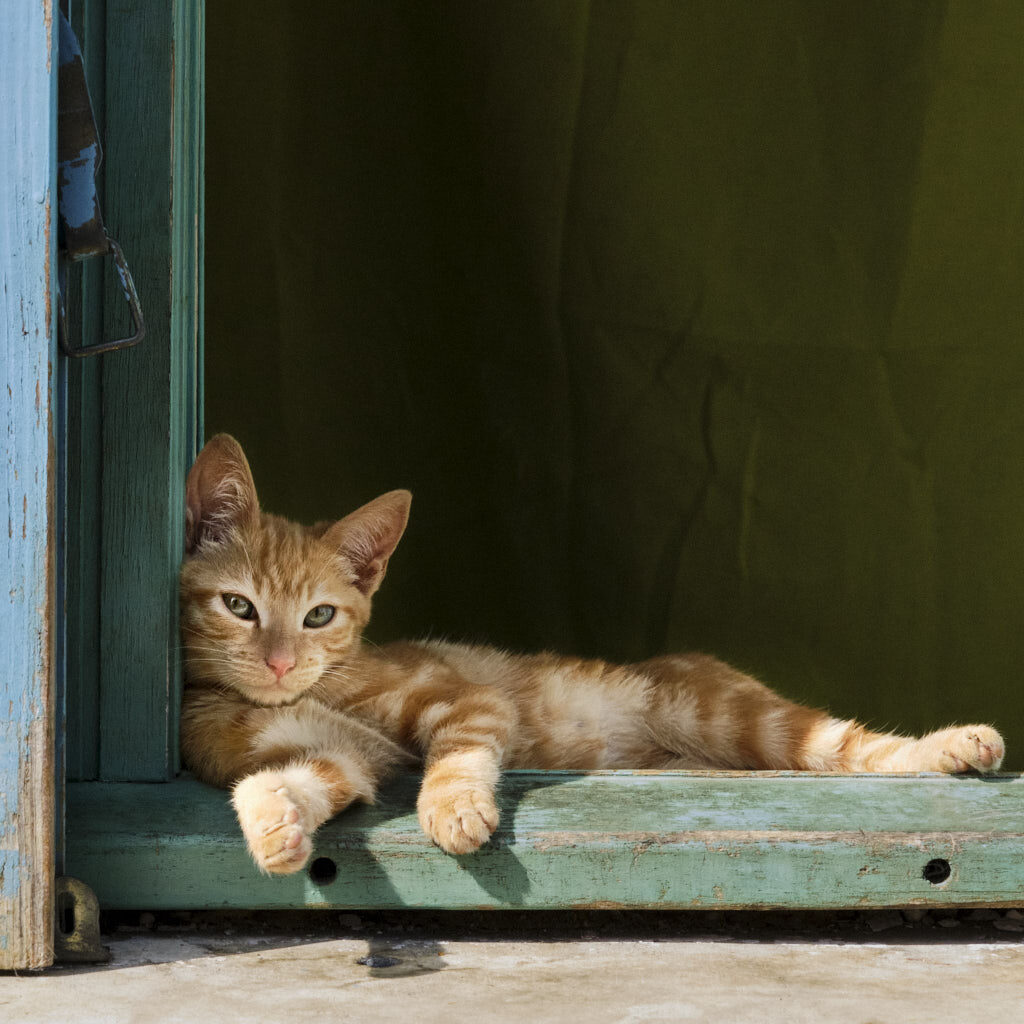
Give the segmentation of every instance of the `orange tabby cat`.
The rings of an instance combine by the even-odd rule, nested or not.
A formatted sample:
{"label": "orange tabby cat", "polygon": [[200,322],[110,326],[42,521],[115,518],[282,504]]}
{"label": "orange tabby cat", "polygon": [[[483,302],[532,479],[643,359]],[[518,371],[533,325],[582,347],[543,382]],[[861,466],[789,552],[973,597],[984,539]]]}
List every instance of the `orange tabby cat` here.
{"label": "orange tabby cat", "polygon": [[391,491],[336,523],[305,527],[261,512],[248,464],[238,442],[221,434],[205,445],[189,475],[187,485],[187,555],[180,574],[186,681],[181,734],[185,762],[202,781],[230,788],[243,833],[257,865],[267,872],[294,873],[308,860],[315,829],[355,800],[372,801],[377,783],[399,763],[421,760],[425,768],[417,807],[424,832],[449,853],[467,853],[487,841],[498,824],[495,790],[501,768],[635,768],[786,769],[840,771],[994,771],[1001,763],[1005,745],[996,730],[982,725],[947,728],[918,739],[871,732],[859,724],[791,703],[742,673],[706,655],[665,656],[626,666],[546,654],[519,656],[492,649],[432,641],[371,647],[360,644],[372,600],[406,524],[411,497],[406,491]]}

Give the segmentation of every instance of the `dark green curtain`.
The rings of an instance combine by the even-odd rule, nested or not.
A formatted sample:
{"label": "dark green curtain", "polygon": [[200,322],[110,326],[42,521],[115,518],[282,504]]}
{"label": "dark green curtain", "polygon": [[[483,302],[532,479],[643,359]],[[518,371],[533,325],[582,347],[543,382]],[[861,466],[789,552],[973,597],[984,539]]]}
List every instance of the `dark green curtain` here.
{"label": "dark green curtain", "polygon": [[309,520],[344,513],[389,487],[414,490],[413,519],[378,601],[372,636],[441,635],[624,659],[695,647],[719,654],[797,698],[907,731],[978,718],[1003,725],[1017,751],[1024,750],[1024,722],[1015,681],[1024,656],[1024,345],[1024,59],[1024,3],[974,0],[893,4],[891,0],[410,2],[367,1],[314,5],[222,2],[209,6],[206,424],[245,443],[267,508]]}

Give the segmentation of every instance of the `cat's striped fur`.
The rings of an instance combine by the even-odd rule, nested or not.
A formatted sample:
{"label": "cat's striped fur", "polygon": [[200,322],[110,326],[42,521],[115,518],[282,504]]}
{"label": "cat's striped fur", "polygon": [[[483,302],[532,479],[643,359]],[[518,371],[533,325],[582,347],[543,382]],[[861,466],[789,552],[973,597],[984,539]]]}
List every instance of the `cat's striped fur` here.
{"label": "cat's striped fur", "polygon": [[422,762],[424,775],[417,807],[424,831],[446,851],[463,854],[484,844],[499,822],[494,793],[502,767],[784,769],[862,772],[996,770],[1003,756],[1003,739],[989,726],[952,727],[918,739],[871,732],[858,724],[789,702],[753,679],[706,655],[665,656],[626,666],[547,654],[516,656],[492,649],[439,642],[397,643],[378,648],[360,644],[373,595],[405,527],[410,499],[408,492],[392,491],[334,524],[305,527],[260,512],[248,464],[237,441],[220,434],[205,447],[188,477],[187,556],[180,575],[186,678],[181,747],[188,767],[204,781],[230,788],[244,836],[258,865],[268,872],[293,873],[307,861],[315,828],[355,800],[371,801],[380,780],[402,762]]}

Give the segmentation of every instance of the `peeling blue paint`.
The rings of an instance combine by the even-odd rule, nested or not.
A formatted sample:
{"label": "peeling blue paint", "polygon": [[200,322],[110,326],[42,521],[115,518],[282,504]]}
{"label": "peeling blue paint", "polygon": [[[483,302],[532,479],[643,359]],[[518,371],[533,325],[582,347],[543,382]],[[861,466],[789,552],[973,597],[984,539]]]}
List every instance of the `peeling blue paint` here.
{"label": "peeling blue paint", "polygon": [[79,44],[65,16],[59,12],[59,58],[61,69],[59,78],[58,143],[58,198],[60,217],[60,245],[73,260],[104,253],[107,247],[97,193],[96,176],[103,155],[96,127]]}
{"label": "peeling blue paint", "polygon": [[[19,850],[2,851],[2,860],[0,860],[0,901],[16,899],[20,890],[19,880],[22,874],[22,859]],[[0,940],[6,941],[6,936],[0,932]]]}
{"label": "peeling blue paint", "polygon": [[99,210],[96,192],[95,179],[98,168],[100,154],[99,147],[93,144],[80,151],[75,159],[60,162],[60,214],[69,227],[78,228],[99,217]]}
{"label": "peeling blue paint", "polygon": [[52,34],[55,4],[47,0],[41,4],[18,3],[4,8],[4,24],[0,39],[0,95],[5,129],[0,135],[0,306],[0,431],[5,441],[0,472],[0,521],[8,526],[0,536],[0,639],[4,653],[0,680],[0,862],[0,899],[8,905],[0,919],[0,969],[39,967],[51,962],[49,914],[52,884],[52,755],[49,720],[51,673],[53,535],[52,474],[52,381],[55,362],[55,280],[56,212],[53,208],[56,158],[56,66]]}

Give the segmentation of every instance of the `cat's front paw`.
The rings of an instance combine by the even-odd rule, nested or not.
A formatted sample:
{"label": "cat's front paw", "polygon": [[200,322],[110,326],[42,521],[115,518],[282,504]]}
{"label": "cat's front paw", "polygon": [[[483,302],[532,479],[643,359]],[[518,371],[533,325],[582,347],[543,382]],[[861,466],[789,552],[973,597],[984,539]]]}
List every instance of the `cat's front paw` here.
{"label": "cat's front paw", "polygon": [[461,854],[475,851],[489,839],[499,823],[499,814],[492,791],[473,786],[455,787],[451,785],[432,787],[427,784],[422,788],[418,801],[419,820],[424,831],[435,843],[448,853]]}
{"label": "cat's front paw", "polygon": [[1003,739],[996,730],[988,726],[974,725],[951,729],[943,738],[942,751],[939,761],[939,770],[948,773],[957,773],[972,770],[991,772],[998,770],[1004,757],[1005,747]]}
{"label": "cat's front paw", "polygon": [[233,801],[249,850],[258,867],[266,873],[289,874],[302,870],[312,851],[311,833],[300,805],[293,797],[280,773],[267,771],[250,776],[238,783],[234,790]]}

